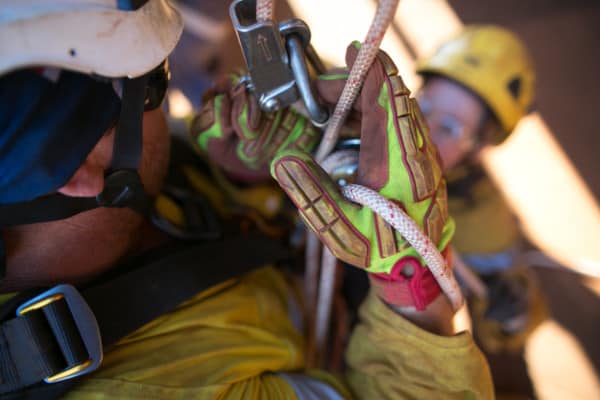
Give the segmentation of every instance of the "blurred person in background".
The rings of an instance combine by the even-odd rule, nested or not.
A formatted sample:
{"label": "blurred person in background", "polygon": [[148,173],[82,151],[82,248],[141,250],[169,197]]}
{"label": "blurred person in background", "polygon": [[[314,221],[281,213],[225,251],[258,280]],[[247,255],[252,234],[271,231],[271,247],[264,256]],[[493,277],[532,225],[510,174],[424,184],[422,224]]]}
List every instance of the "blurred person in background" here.
{"label": "blurred person in background", "polygon": [[[460,34],[444,43],[429,57],[419,61],[417,71],[424,77],[424,84],[416,97],[430,129],[431,136],[439,151],[448,185],[448,210],[456,222],[456,233],[453,245],[459,256],[484,284],[486,294],[469,291],[469,307],[476,339],[491,359],[492,372],[496,383],[507,380],[502,374],[511,375],[511,365],[496,366],[494,359],[521,353],[527,338],[544,319],[547,312],[543,298],[533,273],[521,257],[524,243],[516,220],[502,196],[485,172],[479,159],[483,149],[500,144],[510,136],[521,118],[531,110],[535,92],[535,69],[528,50],[519,38],[504,28],[487,25],[465,26]],[[513,368],[512,373],[523,369]]]}

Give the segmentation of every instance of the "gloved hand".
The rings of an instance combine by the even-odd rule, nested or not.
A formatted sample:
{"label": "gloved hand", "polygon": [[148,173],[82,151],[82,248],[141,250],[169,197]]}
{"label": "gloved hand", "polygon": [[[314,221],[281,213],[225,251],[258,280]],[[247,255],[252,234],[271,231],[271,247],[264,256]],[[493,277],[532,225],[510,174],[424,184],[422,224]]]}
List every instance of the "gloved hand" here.
{"label": "gloved hand", "polygon": [[[415,100],[408,97],[410,93],[397,73],[397,69],[386,53],[380,51],[366,78],[354,107],[361,117],[361,139],[357,183],[366,186],[399,205],[411,216],[438,247],[441,252],[445,250],[454,232],[454,225],[447,213],[446,189],[437,152],[428,135],[425,123]],[[278,154],[271,164],[271,173],[298,208],[303,219],[337,258],[368,271],[373,285],[385,302],[398,306],[412,306],[422,311],[440,293],[440,289],[424,262],[413,248],[379,216],[368,208],[359,206],[344,198],[336,185],[307,152],[287,150]],[[346,76],[338,74],[320,77],[316,87],[322,99],[332,105],[337,101],[345,82]],[[352,65],[358,52],[359,44],[353,43],[347,50],[346,59],[348,66]]]}
{"label": "gloved hand", "polygon": [[220,80],[213,89],[206,94],[203,100],[203,107],[192,122],[190,133],[197,151],[205,155],[233,178],[247,182],[254,182],[269,178],[269,164],[275,154],[284,149],[296,149],[306,152],[312,151],[320,138],[320,132],[313,127],[310,121],[291,109],[285,109],[272,113],[262,112],[256,98],[248,91],[238,75],[231,75]]}
{"label": "gloved hand", "polygon": [[534,273],[528,266],[516,266],[503,271],[479,275],[487,289],[487,296],[483,297],[472,295],[468,301],[469,311],[473,324],[473,333],[480,347],[487,353],[516,352],[523,351],[526,342],[537,327],[543,323],[549,316],[545,299],[539,284]]}

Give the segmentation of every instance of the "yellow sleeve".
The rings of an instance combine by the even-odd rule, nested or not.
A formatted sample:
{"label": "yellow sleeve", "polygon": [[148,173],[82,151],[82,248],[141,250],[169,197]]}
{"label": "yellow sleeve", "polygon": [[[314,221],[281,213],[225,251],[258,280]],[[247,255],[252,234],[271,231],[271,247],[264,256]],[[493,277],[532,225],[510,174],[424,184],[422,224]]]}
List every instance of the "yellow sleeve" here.
{"label": "yellow sleeve", "polygon": [[491,254],[505,251],[513,247],[520,238],[520,231],[518,222],[504,198],[487,177],[480,181],[473,190],[470,198],[460,197],[449,195],[448,200],[448,209],[456,224],[456,231],[451,244],[462,254]]}
{"label": "yellow sleeve", "polygon": [[359,311],[361,321],[352,334],[346,355],[349,368],[346,378],[351,389],[357,399],[494,399],[493,386],[488,364],[468,332],[464,332],[451,337],[441,337],[425,331],[412,324],[391,310],[371,292]]}
{"label": "yellow sleeve", "polygon": [[[70,400],[109,399],[137,400],[156,399],[298,399],[296,391],[278,372],[303,373],[330,385],[343,398],[351,398],[335,377],[322,371],[306,371],[303,357],[304,347],[302,336],[290,318],[289,286],[280,272],[272,268],[263,268],[205,291],[179,306],[176,310],[159,318],[118,343],[106,352],[102,367],[67,394],[65,398]],[[487,366],[467,333],[451,338],[442,338],[423,332],[394,314],[375,298],[368,300],[362,309],[363,320],[354,333],[348,352],[350,384],[358,399],[411,398],[468,398],[467,393],[475,394],[470,398],[485,398],[492,388]],[[435,395],[431,393],[453,393],[456,397]]]}

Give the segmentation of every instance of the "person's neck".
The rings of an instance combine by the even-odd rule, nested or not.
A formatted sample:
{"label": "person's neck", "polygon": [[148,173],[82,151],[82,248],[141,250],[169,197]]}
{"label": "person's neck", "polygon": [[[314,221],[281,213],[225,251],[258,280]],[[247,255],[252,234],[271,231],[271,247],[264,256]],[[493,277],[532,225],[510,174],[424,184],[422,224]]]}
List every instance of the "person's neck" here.
{"label": "person's neck", "polygon": [[[87,284],[105,274],[114,272],[115,268],[125,259],[130,259],[162,245],[170,240],[169,236],[155,227],[150,222],[144,221],[136,233],[136,240],[131,248],[119,259],[109,264],[91,264],[87,267],[81,264],[77,264],[70,267],[63,265],[59,270],[35,263],[31,264],[24,260],[20,260],[7,268],[7,273],[0,283],[0,294],[17,292],[38,287],[50,287],[65,283],[80,286]],[[36,265],[29,269],[27,265]],[[57,265],[55,262],[49,265]]]}

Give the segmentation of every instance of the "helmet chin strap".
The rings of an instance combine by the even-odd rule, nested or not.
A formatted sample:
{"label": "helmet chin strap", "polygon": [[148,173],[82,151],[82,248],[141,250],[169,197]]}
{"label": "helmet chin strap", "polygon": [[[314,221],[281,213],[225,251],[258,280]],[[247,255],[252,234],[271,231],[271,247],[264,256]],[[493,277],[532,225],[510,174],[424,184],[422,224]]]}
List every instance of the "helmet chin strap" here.
{"label": "helmet chin strap", "polygon": [[151,202],[145,191],[138,172],[142,153],[142,120],[148,75],[146,74],[140,77],[131,79],[124,78],[123,91],[120,116],[117,124],[111,166],[106,176],[103,190],[99,195],[92,197],[72,197],[59,194],[53,194],[37,198],[31,201],[5,205],[0,205],[0,227],[6,227],[65,219],[79,213],[100,207],[128,207],[144,215],[148,214],[151,209]]}

